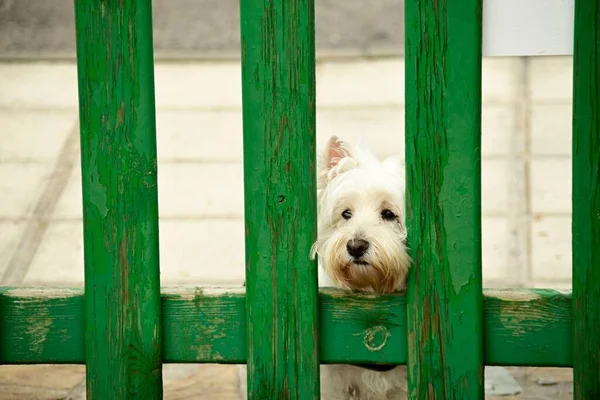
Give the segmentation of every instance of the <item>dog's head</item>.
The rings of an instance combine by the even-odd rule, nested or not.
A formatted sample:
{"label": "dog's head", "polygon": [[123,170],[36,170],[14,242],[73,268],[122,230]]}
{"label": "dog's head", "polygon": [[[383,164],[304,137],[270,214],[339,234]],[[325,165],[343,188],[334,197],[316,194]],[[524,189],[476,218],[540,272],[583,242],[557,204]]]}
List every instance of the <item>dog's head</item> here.
{"label": "dog's head", "polygon": [[363,148],[353,148],[336,137],[332,137],[319,161],[318,192],[318,239],[313,248],[313,256],[318,255],[320,263],[326,274],[341,288],[385,293],[404,288],[410,262],[406,247],[405,202],[405,178],[403,165],[398,158],[389,158],[381,162]]}

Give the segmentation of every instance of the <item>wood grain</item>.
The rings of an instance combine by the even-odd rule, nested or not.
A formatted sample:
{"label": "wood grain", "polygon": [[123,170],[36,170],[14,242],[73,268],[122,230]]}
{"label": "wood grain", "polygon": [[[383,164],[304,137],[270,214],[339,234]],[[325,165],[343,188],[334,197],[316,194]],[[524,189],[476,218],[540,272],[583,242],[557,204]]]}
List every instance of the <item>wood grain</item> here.
{"label": "wood grain", "polygon": [[241,24],[245,219],[248,357],[248,399],[319,399],[319,375],[317,329],[317,266],[309,259],[310,249],[316,238],[315,103],[315,82],[314,7],[313,0],[272,1],[268,0],[242,0],[240,4]]}
{"label": "wood grain", "polygon": [[151,1],[77,0],[75,6],[78,70],[84,224],[86,357],[87,363],[87,399],[162,399],[160,290],[159,271],[157,172]]}
{"label": "wood grain", "polygon": [[525,366],[558,366],[565,367],[571,365],[573,350],[570,345],[572,336],[571,303],[571,292],[565,291],[543,289],[501,290],[484,290],[484,357],[486,365]]}
{"label": "wood grain", "polygon": [[[485,343],[485,361],[487,365],[521,365],[572,366],[571,294],[567,291],[520,289],[516,290],[488,290],[484,292],[484,317],[483,336]],[[0,293],[0,364],[81,363],[85,361],[83,290],[19,288],[1,288]],[[163,354],[166,363],[246,363],[246,308],[244,291],[236,288],[220,289],[185,287],[165,287],[162,292],[162,315],[164,331]],[[320,363],[377,364],[404,364],[407,360],[406,298],[401,295],[373,296],[321,288],[319,299]]]}
{"label": "wood grain", "polygon": [[600,222],[600,4],[596,1],[575,1],[575,18],[573,72],[573,136],[572,201],[573,297],[574,399],[600,399]]}
{"label": "wood grain", "polygon": [[453,1],[437,1],[416,0],[405,2],[406,39],[405,88],[406,106],[405,137],[406,143],[408,244],[414,264],[410,274],[407,290],[408,308],[408,365],[409,399],[483,399],[483,362],[481,232],[481,12],[481,0]]}

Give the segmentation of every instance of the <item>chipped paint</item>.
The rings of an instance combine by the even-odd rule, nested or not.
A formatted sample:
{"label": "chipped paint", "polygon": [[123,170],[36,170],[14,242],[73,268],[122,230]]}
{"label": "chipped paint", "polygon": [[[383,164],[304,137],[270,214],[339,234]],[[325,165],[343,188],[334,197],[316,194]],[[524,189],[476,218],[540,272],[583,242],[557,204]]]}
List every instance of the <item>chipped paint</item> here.
{"label": "chipped paint", "polygon": [[218,360],[222,360],[223,358],[220,354],[213,351],[213,346],[215,341],[226,338],[226,334],[222,331],[225,325],[225,319],[220,317],[214,317],[209,320],[204,320],[195,327],[197,331],[196,338],[197,343],[191,345],[191,350],[196,352],[196,360],[205,360],[209,359]]}
{"label": "chipped paint", "polygon": [[53,320],[51,316],[50,310],[46,303],[40,303],[35,309],[35,313],[31,313],[31,317],[27,318],[27,333],[29,337],[31,351],[40,354],[43,352],[44,346]]}
{"label": "chipped paint", "polygon": [[515,302],[526,302],[549,297],[550,296],[563,296],[572,294],[570,290],[548,289],[522,289],[518,290],[510,289],[486,289],[484,292],[486,297],[514,303]]}
{"label": "chipped paint", "polygon": [[4,288],[0,289],[0,293],[4,296],[9,296],[14,298],[31,299],[43,298],[50,299],[64,299],[83,295],[84,293],[83,289],[75,288],[43,288],[22,287],[18,288]]}
{"label": "chipped paint", "polygon": [[[571,293],[567,290],[543,290],[539,289],[493,290],[484,290],[485,305],[484,312],[487,363],[491,365],[537,365],[570,366],[573,358],[571,346],[563,346],[571,337]],[[81,289],[1,288],[0,292],[1,324],[12,328],[3,331],[4,350],[0,356],[0,363],[45,363],[62,362],[84,363],[84,309]],[[204,288],[199,308],[194,300],[197,290],[193,287],[165,287],[163,297],[163,323],[168,329],[164,359],[180,362],[245,362],[247,344],[245,336],[245,301],[238,288],[218,288],[225,295],[205,296],[211,291]],[[345,296],[330,296],[328,290],[322,290],[320,297],[320,313],[319,340],[327,347],[321,354],[321,362],[328,363],[360,358],[360,362],[383,362],[401,364],[406,362],[405,347],[396,344],[414,341],[415,332],[407,332],[404,323],[405,299],[399,296],[381,296],[372,308],[363,308],[364,300],[356,300],[357,295],[346,292]],[[375,350],[383,341],[384,327],[392,337],[380,350]],[[348,352],[349,345],[356,351]]]}
{"label": "chipped paint", "polygon": [[520,291],[516,293],[514,291],[504,290],[490,290],[485,293],[490,297],[493,297],[499,300],[506,301],[531,301],[540,298],[539,294],[532,291]]}
{"label": "chipped paint", "polygon": [[452,276],[451,279],[452,284],[454,289],[454,295],[459,296],[461,291],[463,287],[468,287],[475,275],[471,274],[467,274],[469,275],[463,278],[460,278]]}
{"label": "chipped paint", "polygon": [[363,336],[363,343],[366,348],[371,352],[375,352],[379,351],[386,345],[388,340],[391,336],[391,332],[387,327],[380,325],[366,329],[364,332],[353,334],[356,336]]}
{"label": "chipped paint", "polygon": [[166,297],[176,297],[182,300],[194,300],[200,297],[218,297],[230,295],[238,296],[245,294],[245,288],[241,287],[212,287],[208,286],[190,288],[189,286],[170,286],[162,289],[162,295]]}

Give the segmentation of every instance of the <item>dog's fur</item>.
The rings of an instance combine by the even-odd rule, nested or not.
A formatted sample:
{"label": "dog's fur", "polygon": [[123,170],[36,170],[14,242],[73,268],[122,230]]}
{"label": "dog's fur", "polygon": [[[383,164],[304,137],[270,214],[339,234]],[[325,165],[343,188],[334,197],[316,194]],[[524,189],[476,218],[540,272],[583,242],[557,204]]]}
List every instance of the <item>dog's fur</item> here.
{"label": "dog's fur", "polygon": [[[311,255],[319,260],[319,286],[340,288],[345,290],[387,293],[404,289],[410,261],[405,244],[407,232],[405,222],[405,183],[404,168],[398,157],[389,158],[381,162],[368,151],[359,146],[353,147],[333,136],[319,159],[317,194],[318,204],[318,238]],[[406,366],[398,366],[388,371],[381,372],[350,365],[321,365],[321,399],[326,400],[400,400],[406,399]],[[245,368],[241,368],[242,394],[246,396],[246,379]]]}
{"label": "dog's fur", "polygon": [[[324,155],[320,158],[317,190],[318,206],[318,239],[313,248],[313,256],[317,253],[322,272],[320,286],[332,286],[345,289],[385,293],[403,289],[410,262],[405,246],[406,235],[405,216],[405,184],[404,171],[398,158],[392,157],[381,162],[366,150],[359,147],[353,149],[336,137],[331,137]],[[348,250],[348,242],[356,240],[364,241],[369,245],[363,256],[357,258],[352,256]]]}

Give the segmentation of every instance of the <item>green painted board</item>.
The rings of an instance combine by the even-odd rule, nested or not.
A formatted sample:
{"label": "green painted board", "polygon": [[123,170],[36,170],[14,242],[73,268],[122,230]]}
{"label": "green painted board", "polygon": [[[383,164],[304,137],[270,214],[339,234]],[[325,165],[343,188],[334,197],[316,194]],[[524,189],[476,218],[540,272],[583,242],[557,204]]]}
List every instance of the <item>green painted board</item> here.
{"label": "green painted board", "polygon": [[[516,290],[488,290],[484,292],[484,323],[485,361],[487,365],[570,366],[572,361],[571,293],[561,291],[520,289]],[[0,364],[84,363],[85,357],[83,290],[64,289],[2,288],[0,292]],[[170,363],[246,363],[246,315],[244,291],[238,288],[220,289],[185,287],[165,287],[162,294],[163,342],[164,361]],[[351,363],[405,364],[407,359],[406,301],[403,295],[374,296],[365,294],[351,294],[341,290],[321,289],[319,301],[320,363]]]}
{"label": "green painted board", "polygon": [[573,123],[572,214],[573,322],[573,349],[574,393],[574,399],[600,399],[600,146],[600,4],[596,1],[575,1],[574,55],[573,60]]}
{"label": "green painted board", "polygon": [[316,239],[315,71],[314,0],[271,1],[267,0],[242,0],[240,4],[243,117],[245,220],[247,330],[248,362],[248,398],[258,400],[277,398],[319,399],[318,308],[317,264],[309,259],[311,246]]}
{"label": "green painted board", "polygon": [[85,268],[85,306],[87,399],[162,399],[161,345],[162,341],[159,269],[157,172],[151,0],[116,1],[102,0],[76,0],[75,6],[80,116]]}
{"label": "green painted board", "polygon": [[486,365],[523,366],[549,366],[566,367],[571,365],[572,358],[571,333],[572,322],[571,317],[571,297],[569,292],[564,291],[541,289],[521,289],[493,290],[484,290],[483,336],[484,340],[484,359]]}
{"label": "green painted board", "polygon": [[481,124],[481,0],[441,1],[414,0],[405,2],[406,49],[405,68],[405,139],[406,143],[408,244],[413,262],[407,289],[408,311],[408,375],[409,399],[483,399],[483,315],[481,261],[481,171],[480,148]]}

